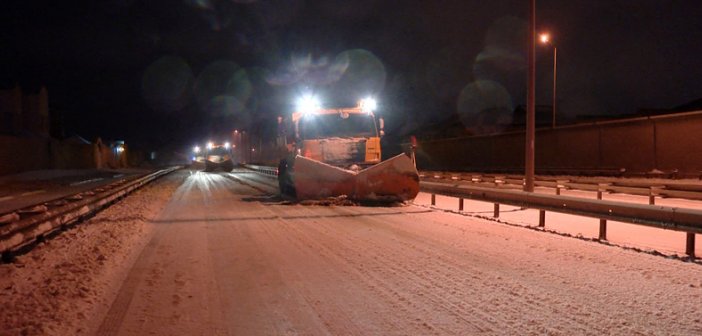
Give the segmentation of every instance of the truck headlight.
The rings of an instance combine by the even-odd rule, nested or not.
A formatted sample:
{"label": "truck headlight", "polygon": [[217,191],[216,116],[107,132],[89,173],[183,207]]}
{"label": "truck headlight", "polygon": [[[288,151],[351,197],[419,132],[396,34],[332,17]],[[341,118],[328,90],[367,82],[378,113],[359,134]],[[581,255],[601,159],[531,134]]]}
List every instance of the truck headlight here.
{"label": "truck headlight", "polygon": [[369,98],[362,99],[359,104],[360,107],[363,112],[370,113],[375,111],[377,107],[377,103],[375,99],[369,97]]}
{"label": "truck headlight", "polygon": [[305,115],[313,112],[319,109],[320,105],[319,100],[315,97],[310,95],[306,95],[299,99],[297,103],[297,110]]}

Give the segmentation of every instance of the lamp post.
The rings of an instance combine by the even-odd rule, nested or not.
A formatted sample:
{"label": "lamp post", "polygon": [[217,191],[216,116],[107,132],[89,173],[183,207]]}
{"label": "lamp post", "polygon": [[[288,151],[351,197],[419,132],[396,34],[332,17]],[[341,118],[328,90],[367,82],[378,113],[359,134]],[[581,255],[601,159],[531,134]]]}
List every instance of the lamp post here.
{"label": "lamp post", "polygon": [[528,60],[527,83],[526,111],[525,150],[525,168],[524,191],[529,192],[534,192],[534,184],[535,166],[534,162],[535,156],[535,84],[535,56],[536,32],[535,28],[536,16],[536,0],[531,0],[529,8],[529,23],[528,46]]}
{"label": "lamp post", "polygon": [[557,85],[556,87],[557,81],[557,48],[552,42],[549,33],[544,33],[540,35],[540,40],[542,44],[549,44],[553,46],[553,89],[552,100],[553,98],[552,107],[552,128],[555,128],[556,124],[556,91]]}

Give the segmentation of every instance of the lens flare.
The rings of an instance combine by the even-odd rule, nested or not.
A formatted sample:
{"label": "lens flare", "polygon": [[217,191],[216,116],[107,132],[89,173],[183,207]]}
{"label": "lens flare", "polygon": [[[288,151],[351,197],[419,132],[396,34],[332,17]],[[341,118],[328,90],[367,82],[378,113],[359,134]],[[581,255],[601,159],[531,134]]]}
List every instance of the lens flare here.
{"label": "lens flare", "polygon": [[498,131],[502,129],[512,121],[513,109],[512,101],[508,92],[501,84],[493,81],[480,80],[466,86],[460,93],[457,104],[457,110],[460,119],[466,128],[477,134],[484,134]]}
{"label": "lens flare", "polygon": [[240,101],[236,97],[223,95],[221,95],[212,98],[209,103],[204,109],[210,116],[219,117],[238,116],[248,114],[248,110],[246,106]]}
{"label": "lens flare", "polygon": [[246,103],[249,99],[252,93],[253,88],[246,69],[240,69],[234,73],[232,77],[230,77],[225,89],[228,94],[235,97],[240,101]]}
{"label": "lens flare", "polygon": [[307,85],[321,86],[331,84],[339,80],[344,73],[348,63],[332,62],[326,57],[321,57],[314,60],[310,54],[293,56],[288,64],[284,66],[277,71],[269,74],[266,79],[270,85],[291,85],[299,83],[304,83]]}
{"label": "lens flare", "polygon": [[203,110],[207,111],[214,116],[230,116],[246,112],[250,104],[253,88],[246,69],[240,68],[236,63],[229,61],[217,61],[210,64],[198,75],[194,88],[196,98],[198,103]]}
{"label": "lens flare", "polygon": [[236,63],[229,61],[217,61],[206,66],[198,76],[195,82],[194,91],[199,104],[203,106],[207,105],[211,98],[223,94],[227,94],[227,87],[230,81],[230,79],[240,68]]}
{"label": "lens flare", "polygon": [[336,97],[356,97],[363,96],[369,93],[376,94],[381,93],[385,87],[386,79],[386,70],[379,58],[369,51],[361,49],[355,49],[342,52],[335,59],[335,64],[347,64],[346,68],[342,77],[330,87],[332,92]]}
{"label": "lens flare", "polygon": [[[527,34],[527,25],[525,21],[515,17],[508,16],[499,19],[492,24],[486,35],[486,40],[484,49],[478,54],[474,65],[474,69],[479,69],[474,74],[477,79],[492,79],[507,76],[513,77],[515,71],[523,71],[526,67],[526,54],[522,46]],[[485,73],[486,69],[493,70]]]}
{"label": "lens flare", "polygon": [[[468,78],[471,78],[472,68],[472,64],[466,61],[471,55],[463,49],[456,47],[448,47],[441,50],[436,54],[432,58],[427,64],[426,69],[426,78],[430,89],[437,99],[441,101],[452,101],[465,85]],[[450,110],[445,113],[452,113]],[[438,112],[444,109],[438,109]]]}
{"label": "lens flare", "polygon": [[142,85],[141,89],[142,95],[151,108],[157,111],[171,112],[180,110],[187,105],[190,99],[191,86],[193,81],[193,74],[191,68],[183,58],[176,56],[164,56],[155,61],[146,69],[142,78]]}
{"label": "lens flare", "polygon": [[213,5],[211,0],[185,0],[185,3],[191,6],[201,9],[213,10],[214,9],[214,5]]}

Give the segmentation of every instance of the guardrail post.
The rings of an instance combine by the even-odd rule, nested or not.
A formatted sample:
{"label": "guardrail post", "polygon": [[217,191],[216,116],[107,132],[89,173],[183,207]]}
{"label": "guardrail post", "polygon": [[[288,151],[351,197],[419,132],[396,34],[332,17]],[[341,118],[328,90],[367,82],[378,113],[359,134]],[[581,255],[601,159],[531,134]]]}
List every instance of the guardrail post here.
{"label": "guardrail post", "polygon": [[539,210],[539,227],[545,227],[545,210]]}
{"label": "guardrail post", "polygon": [[598,183],[597,198],[599,200],[603,199],[602,198],[603,192],[605,192],[607,191],[607,187],[611,185],[610,183]]}
{"label": "guardrail post", "polygon": [[695,257],[695,233],[687,233],[686,240],[686,254],[692,258],[694,259]]}
{"label": "guardrail post", "polygon": [[662,189],[666,188],[664,187],[666,186],[657,186],[653,185],[655,186],[650,186],[649,203],[650,205],[654,205],[655,203],[655,198],[656,196],[660,196]]}
{"label": "guardrail post", "polygon": [[436,202],[436,196],[433,192],[431,195],[431,205],[434,206],[435,206]]}
{"label": "guardrail post", "polygon": [[[606,231],[607,233],[607,220],[605,219],[600,219],[599,222],[599,232],[598,239],[601,240],[607,240],[606,235],[607,237]],[[602,200],[602,193],[604,186],[603,184],[599,184],[597,195],[597,200]]]}
{"label": "guardrail post", "polygon": [[464,200],[463,198],[459,198],[459,202],[458,209],[459,211],[463,211],[464,207]]}
{"label": "guardrail post", "polygon": [[500,212],[500,204],[498,203],[494,203],[494,210],[493,217],[495,218],[499,218]]}
{"label": "guardrail post", "polygon": [[569,182],[569,180],[556,180],[556,195],[560,195],[561,194],[561,190],[562,188],[566,188],[565,183]]}

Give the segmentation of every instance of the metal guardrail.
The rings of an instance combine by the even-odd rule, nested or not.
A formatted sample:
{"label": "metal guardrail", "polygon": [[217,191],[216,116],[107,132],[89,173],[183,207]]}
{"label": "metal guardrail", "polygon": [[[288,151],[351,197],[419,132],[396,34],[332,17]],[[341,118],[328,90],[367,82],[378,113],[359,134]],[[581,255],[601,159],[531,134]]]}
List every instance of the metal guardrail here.
{"label": "metal guardrail", "polygon": [[180,168],[181,167],[173,167],[152,173],[134,180],[121,180],[108,185],[99,187],[93,190],[83,192],[54,201],[49,204],[50,208],[45,205],[35,206],[36,212],[25,218],[16,213],[3,216],[3,221],[0,225],[0,253],[4,259],[9,253],[29,244],[60,228],[93,214],[122,197],[156,179]]}
{"label": "metal guardrail", "polygon": [[[621,179],[601,177],[536,177],[535,186],[556,188],[556,194],[560,194],[560,189],[565,189],[627,194],[645,196],[649,196],[649,204],[655,204],[656,197],[667,197],[694,200],[702,200],[702,183],[696,183],[680,181],[666,181],[656,180],[650,181],[630,179]],[[492,186],[500,188],[521,189],[524,184],[522,175],[496,175],[426,171],[422,171],[419,176],[425,180],[434,181],[450,180],[456,182],[461,181],[480,186]]]}
{"label": "metal guardrail", "polygon": [[275,167],[256,165],[247,164],[243,164],[242,166],[248,169],[270,176],[278,176],[278,169]]}
{"label": "metal guardrail", "polygon": [[600,218],[600,226],[599,239],[606,240],[606,220],[612,220],[648,226],[658,228],[686,232],[686,255],[695,258],[695,234],[702,234],[702,211],[693,209],[627,203],[565,196],[540,194],[521,191],[442,183],[421,181],[419,190],[432,194],[432,205],[435,205],[435,194],[455,197],[459,198],[459,210],[463,209],[463,199],[470,199],[494,203],[495,207],[494,217],[499,217],[499,204],[503,204],[536,209],[540,210],[539,226],[545,226],[545,211],[550,211],[583,216],[596,218]]}

